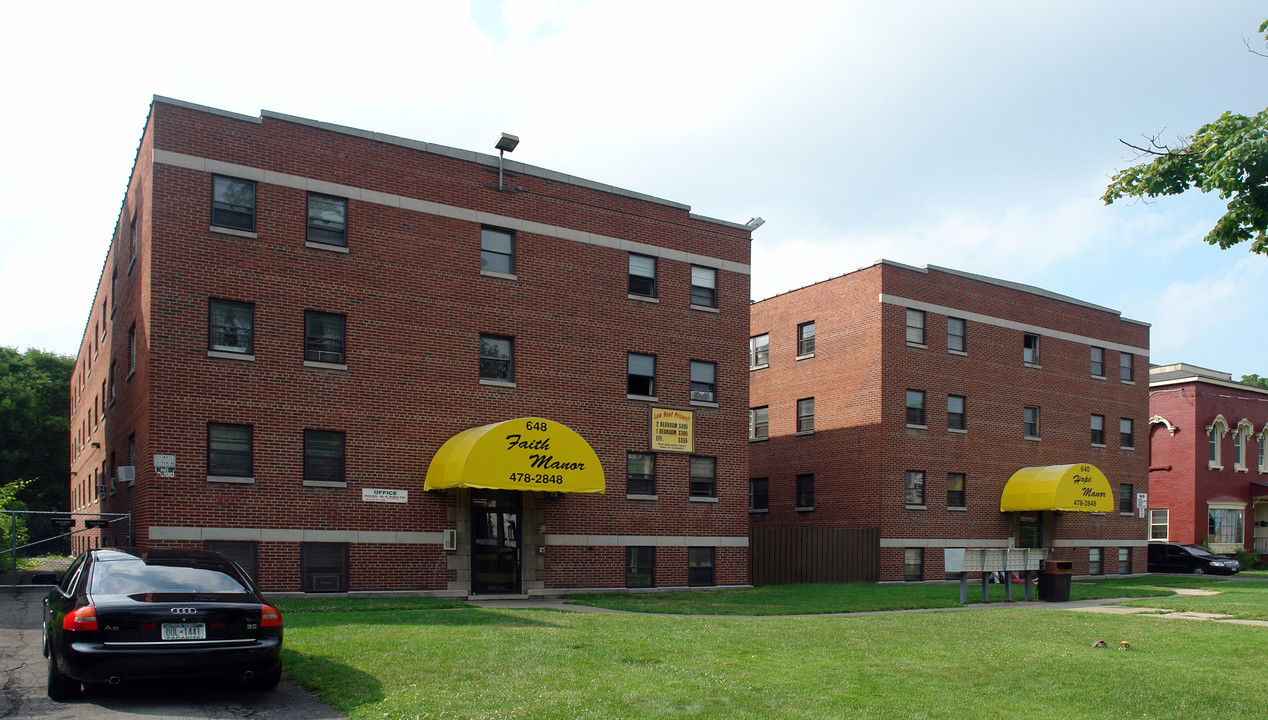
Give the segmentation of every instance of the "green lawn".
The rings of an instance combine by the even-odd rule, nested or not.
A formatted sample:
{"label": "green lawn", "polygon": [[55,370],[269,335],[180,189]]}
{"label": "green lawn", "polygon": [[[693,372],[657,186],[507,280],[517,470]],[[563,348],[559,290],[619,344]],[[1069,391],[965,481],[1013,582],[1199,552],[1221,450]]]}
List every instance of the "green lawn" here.
{"label": "green lawn", "polygon": [[[389,718],[872,718],[1208,718],[1261,718],[1268,701],[1268,685],[1262,682],[1267,636],[1262,628],[1037,609],[999,609],[843,618],[707,618],[587,614],[550,611],[455,610],[293,614],[287,617],[286,673],[354,719]],[[1096,640],[1131,642],[1130,651],[1091,648]]]}
{"label": "green lawn", "polygon": [[[1063,611],[1060,605],[1006,606],[948,612],[833,618],[801,617],[719,617],[619,615],[532,610],[439,609],[459,603],[411,598],[337,599],[279,601],[286,618],[285,672],[355,720],[411,718],[762,718],[1056,718],[1260,718],[1268,704],[1268,684],[1261,682],[1268,649],[1268,628]],[[794,586],[749,590],[750,611],[740,612],[743,596],[725,601],[736,616],[800,595],[812,595],[803,608],[908,605],[920,587],[941,603],[943,594],[958,600],[958,587],[952,585]],[[1156,576],[1075,584],[1075,593],[1150,593],[1150,584],[1212,587],[1227,593],[1213,598],[1168,598],[1158,604],[1226,602],[1243,607],[1268,606],[1268,583]],[[684,615],[715,612],[720,592],[674,593]],[[1114,649],[1122,639],[1132,643],[1129,652]],[[1108,642],[1110,650],[1090,647],[1097,639]]]}

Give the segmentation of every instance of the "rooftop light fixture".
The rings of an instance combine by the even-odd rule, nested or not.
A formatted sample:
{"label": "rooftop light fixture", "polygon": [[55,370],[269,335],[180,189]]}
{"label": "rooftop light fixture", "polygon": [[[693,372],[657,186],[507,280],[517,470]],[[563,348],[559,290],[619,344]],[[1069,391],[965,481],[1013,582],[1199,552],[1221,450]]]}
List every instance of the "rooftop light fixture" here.
{"label": "rooftop light fixture", "polygon": [[512,152],[517,146],[520,140],[517,136],[502,132],[494,147],[499,151],[499,163],[498,167],[499,173],[499,190],[503,190],[503,160],[505,152]]}

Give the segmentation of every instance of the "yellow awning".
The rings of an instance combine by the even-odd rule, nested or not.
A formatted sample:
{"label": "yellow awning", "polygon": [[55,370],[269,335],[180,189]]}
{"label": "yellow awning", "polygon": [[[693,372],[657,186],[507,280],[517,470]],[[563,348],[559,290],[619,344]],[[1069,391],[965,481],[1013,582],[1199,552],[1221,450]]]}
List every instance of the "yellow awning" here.
{"label": "yellow awning", "polygon": [[1000,508],[1001,512],[1058,510],[1069,512],[1111,512],[1115,510],[1115,498],[1108,481],[1100,470],[1089,464],[1074,464],[1023,468],[1015,472],[1008,481],[1001,495]]}
{"label": "yellow awning", "polygon": [[437,452],[428,468],[424,489],[465,488],[523,490],[576,493],[604,493],[605,477],[596,453],[581,436],[563,424],[539,418],[520,418],[465,430],[446,441]]}

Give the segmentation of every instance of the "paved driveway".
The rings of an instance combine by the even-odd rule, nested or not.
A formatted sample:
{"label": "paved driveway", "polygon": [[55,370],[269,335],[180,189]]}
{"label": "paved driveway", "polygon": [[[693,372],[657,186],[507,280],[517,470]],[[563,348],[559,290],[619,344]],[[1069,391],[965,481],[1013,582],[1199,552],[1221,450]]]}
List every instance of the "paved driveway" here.
{"label": "paved driveway", "polygon": [[154,720],[183,720],[191,718],[277,720],[340,720],[344,717],[303,689],[283,681],[276,690],[269,692],[249,691],[232,683],[191,681],[127,685],[97,690],[71,703],[57,703],[48,699],[46,693],[46,664],[41,645],[41,603],[47,588],[0,588],[0,676],[4,679],[0,693],[0,718],[37,718],[53,720],[105,720],[141,716]]}

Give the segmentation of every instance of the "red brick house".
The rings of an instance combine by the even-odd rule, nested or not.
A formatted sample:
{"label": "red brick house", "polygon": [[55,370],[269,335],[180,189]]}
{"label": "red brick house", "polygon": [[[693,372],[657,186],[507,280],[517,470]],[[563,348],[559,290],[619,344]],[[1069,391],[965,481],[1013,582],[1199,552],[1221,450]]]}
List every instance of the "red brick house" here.
{"label": "red brick house", "polygon": [[1186,364],[1173,364],[1150,368],[1150,539],[1188,543],[1209,542],[1213,551],[1230,554],[1243,547],[1268,554],[1268,458],[1265,451],[1268,425],[1268,390],[1235,382],[1229,374]]}
{"label": "red brick house", "polygon": [[74,511],[132,513],[134,538],[120,537],[117,528],[78,533],[79,545],[120,542],[219,549],[241,560],[270,591],[421,591],[440,594],[537,594],[571,589],[746,584],[748,580],[747,455],[743,439],[749,376],[740,353],[748,322],[751,226],[701,217],[684,205],[526,165],[472,152],[267,112],[252,117],[155,97],[109,247],[76,365],[71,412]]}
{"label": "red brick house", "polygon": [[[945,579],[944,555],[949,548],[1040,548],[1051,559],[1071,560],[1077,574],[1144,572],[1146,527],[1138,496],[1148,485],[1148,325],[1121,317],[1118,312],[1021,284],[935,267],[915,268],[884,260],[866,268],[753,304],[750,343],[750,519],[754,526],[879,527],[881,580]],[[1005,490],[1037,499],[1006,504]],[[1076,491],[1082,498],[1067,503],[1058,497]],[[1037,468],[1060,469],[1042,476]]]}

